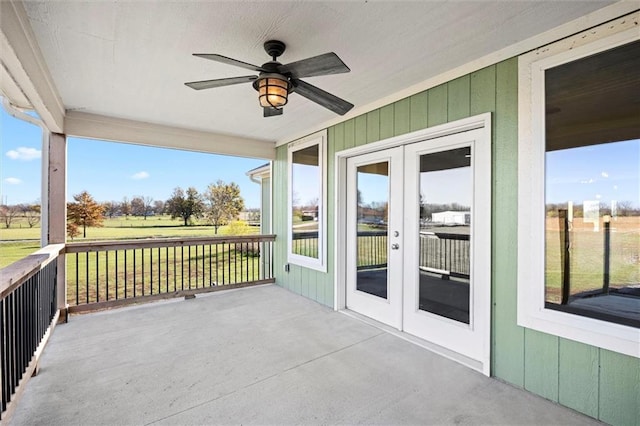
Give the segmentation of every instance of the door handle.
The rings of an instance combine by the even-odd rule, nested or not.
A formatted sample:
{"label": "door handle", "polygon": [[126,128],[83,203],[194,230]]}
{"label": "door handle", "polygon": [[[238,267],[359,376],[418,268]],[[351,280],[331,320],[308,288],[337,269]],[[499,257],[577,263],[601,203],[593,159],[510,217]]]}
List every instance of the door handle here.
{"label": "door handle", "polygon": [[398,250],[399,248],[399,244],[395,243],[391,245],[391,249],[394,250]]}

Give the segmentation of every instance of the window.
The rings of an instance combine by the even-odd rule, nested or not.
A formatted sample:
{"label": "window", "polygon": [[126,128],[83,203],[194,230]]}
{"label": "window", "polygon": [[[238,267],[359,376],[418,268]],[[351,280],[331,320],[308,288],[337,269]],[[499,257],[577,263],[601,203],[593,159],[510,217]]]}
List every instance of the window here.
{"label": "window", "polygon": [[523,326],[627,354],[640,357],[640,105],[637,100],[640,89],[640,43],[636,32],[618,29],[612,34],[603,35],[576,47],[566,48],[566,41],[520,58],[519,220],[518,303],[518,323]]}
{"label": "window", "polygon": [[326,271],[326,214],[325,210],[326,188],[325,149],[326,131],[291,144],[288,150],[289,182],[288,224],[289,228],[288,243],[288,262],[322,271]]}

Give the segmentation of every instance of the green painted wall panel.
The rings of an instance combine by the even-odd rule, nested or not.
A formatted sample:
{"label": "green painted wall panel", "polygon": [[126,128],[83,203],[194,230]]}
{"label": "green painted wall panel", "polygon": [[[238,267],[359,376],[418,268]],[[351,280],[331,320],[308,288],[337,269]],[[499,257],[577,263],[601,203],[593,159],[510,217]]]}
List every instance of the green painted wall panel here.
{"label": "green painted wall panel", "polygon": [[444,84],[428,90],[428,126],[430,127],[447,122],[448,111],[447,92],[447,85]]}
{"label": "green painted wall panel", "polygon": [[386,139],[394,136],[394,105],[393,104],[380,108],[380,134],[379,136],[380,140]]}
{"label": "green painted wall panel", "polygon": [[600,376],[599,399],[599,419],[613,425],[627,425],[636,426],[640,425],[640,359],[627,356],[601,349],[600,354]]}
{"label": "green painted wall panel", "polygon": [[355,119],[350,119],[344,123],[344,149],[354,148],[355,144]]}
{"label": "green painted wall panel", "polygon": [[448,110],[448,114],[447,119],[449,122],[464,118],[469,116],[470,108],[470,79],[469,74],[452,81],[447,84]]}
{"label": "green painted wall panel", "polygon": [[342,151],[345,147],[345,122],[338,124],[334,126],[334,146],[335,152]]}
{"label": "green painted wall panel", "polygon": [[495,376],[521,387],[524,385],[524,330],[516,324],[517,248],[517,137],[517,57],[498,64],[496,70],[496,110],[494,120],[496,134],[492,151],[493,174],[492,197],[493,214],[492,219],[493,238],[492,255],[493,269],[492,273],[493,309],[493,343],[492,372]]}
{"label": "green painted wall panel", "polygon": [[570,340],[559,338],[559,376],[558,380],[559,392],[558,402],[566,406],[595,418],[598,418],[598,385],[599,363],[599,349],[594,347]]}
{"label": "green painted wall panel", "polygon": [[496,91],[496,66],[491,66],[475,72],[470,75],[470,115],[473,116],[482,113],[495,111]]}
{"label": "green painted wall panel", "polygon": [[367,115],[362,115],[355,118],[355,146],[359,146],[363,145],[367,143]]}
{"label": "green painted wall panel", "polygon": [[429,92],[425,91],[418,94],[414,95],[410,97],[410,130],[413,131],[424,129],[428,126],[428,93]]}
{"label": "green painted wall panel", "polygon": [[399,135],[407,133],[410,131],[410,98],[405,98],[405,99],[398,101],[394,104],[394,135]]}
{"label": "green painted wall panel", "polygon": [[367,139],[366,137],[367,143],[376,141],[380,139],[380,111],[381,110],[377,109],[366,114],[367,118]]}
{"label": "green painted wall panel", "polygon": [[525,355],[525,364],[524,387],[528,390],[553,401],[558,401],[558,337],[539,332],[532,330],[526,330],[525,335],[526,346]]}

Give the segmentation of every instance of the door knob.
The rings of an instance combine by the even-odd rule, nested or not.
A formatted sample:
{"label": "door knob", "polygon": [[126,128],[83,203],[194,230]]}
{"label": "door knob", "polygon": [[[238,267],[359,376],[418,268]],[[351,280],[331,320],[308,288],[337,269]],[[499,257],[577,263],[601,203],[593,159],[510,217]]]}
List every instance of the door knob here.
{"label": "door knob", "polygon": [[391,245],[391,249],[394,250],[398,250],[399,248],[399,244],[395,243]]}

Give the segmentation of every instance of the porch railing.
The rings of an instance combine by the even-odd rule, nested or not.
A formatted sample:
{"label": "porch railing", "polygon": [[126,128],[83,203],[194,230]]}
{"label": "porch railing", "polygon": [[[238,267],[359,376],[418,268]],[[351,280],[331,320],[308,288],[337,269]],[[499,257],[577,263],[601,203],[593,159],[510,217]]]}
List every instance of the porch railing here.
{"label": "porch railing", "polygon": [[155,299],[188,295],[215,290],[274,282],[271,258],[274,235],[235,236],[187,238],[70,243],[66,245],[67,261],[67,300],[70,312],[89,310]]}
{"label": "porch railing", "polygon": [[357,233],[358,257],[358,261],[357,268],[360,270],[386,267],[387,263],[387,230],[382,231],[360,231]]}
{"label": "porch railing", "polygon": [[58,319],[59,313],[57,306],[57,257],[64,249],[64,243],[47,246],[1,270],[0,285],[0,388],[1,403],[0,419],[5,420],[10,416],[17,400],[24,389],[28,378],[35,374],[39,357]]}
{"label": "porch railing", "polygon": [[451,276],[463,278],[469,278],[470,272],[470,240],[468,234],[443,233],[438,232],[420,231],[420,257],[419,262],[420,268],[426,271],[441,274],[444,276]]}

